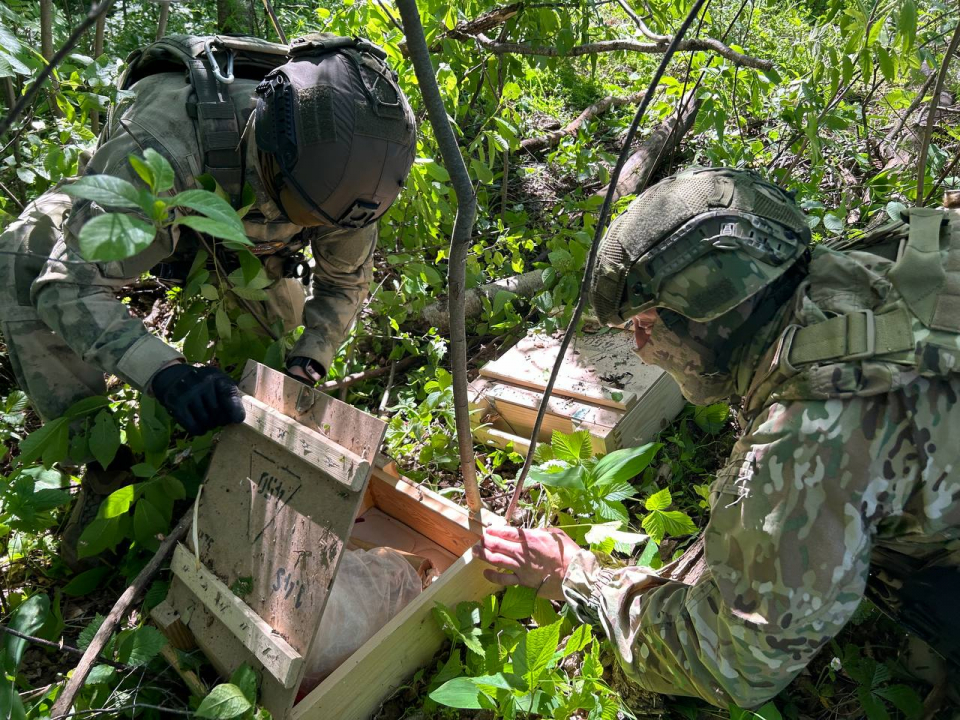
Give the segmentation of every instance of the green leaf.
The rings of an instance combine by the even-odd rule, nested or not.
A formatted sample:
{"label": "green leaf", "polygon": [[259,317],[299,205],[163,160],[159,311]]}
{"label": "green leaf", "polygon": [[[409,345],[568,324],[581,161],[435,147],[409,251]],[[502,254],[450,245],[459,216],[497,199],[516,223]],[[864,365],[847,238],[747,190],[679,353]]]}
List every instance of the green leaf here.
{"label": "green leaf", "polygon": [[145,665],[158,655],[168,642],[165,636],[156,628],[151,625],[145,625],[134,630],[123,639],[118,650],[118,659],[122,662],[135,667]]}
{"label": "green leaf", "polygon": [[189,227],[201,233],[225,240],[240,246],[249,246],[253,245],[242,229],[218,219],[192,215],[178,217],[174,225],[181,225]]}
{"label": "green leaf", "polygon": [[59,438],[68,428],[69,418],[62,417],[48,422],[22,440],[19,446],[20,454],[19,459],[22,464],[26,465],[34,462],[43,454],[45,450],[53,444],[59,442]]}
{"label": "green leaf", "polygon": [[592,641],[592,634],[590,625],[586,624],[582,624],[577,627],[567,640],[563,650],[563,656],[565,657],[582,650]]}
{"label": "green leaf", "polygon": [[159,542],[156,536],[169,530],[169,524],[163,514],[147,498],[142,498],[137,502],[134,512],[134,536],[135,540],[149,548],[155,547]]}
{"label": "green leaf", "polygon": [[435,160],[427,158],[418,158],[415,163],[422,165],[429,176],[442,183],[447,183],[450,179],[449,174],[445,168],[438,164]]}
{"label": "green leaf", "polygon": [[[50,613],[50,601],[48,595],[38,594],[32,596],[20,604],[6,625],[11,629],[27,635],[34,635],[45,623]],[[27,646],[27,641],[21,638],[4,633],[2,644],[5,662],[4,669],[9,675],[15,675]]]}
{"label": "green leaf", "polygon": [[835,213],[826,213],[823,218],[824,227],[830,232],[834,234],[838,234],[842,233],[845,225],[845,219],[841,216]]}
{"label": "green leaf", "polygon": [[204,699],[195,712],[198,717],[214,720],[227,720],[240,716],[252,708],[252,704],[246,697],[241,689],[235,685],[228,683],[216,686]]}
{"label": "green leaf", "polygon": [[583,466],[579,465],[560,469],[555,472],[551,471],[558,466],[554,465],[546,470],[539,468],[534,468],[530,472],[525,486],[532,486],[538,483],[549,487],[560,488],[569,488],[581,490],[586,490],[584,481],[585,473]]}
{"label": "green leaf", "polygon": [[898,35],[901,43],[901,47],[904,52],[908,52],[913,46],[915,42],[917,31],[917,6],[915,0],[905,0],[901,5],[898,20]]}
{"label": "green leaf", "polygon": [[554,455],[557,459],[573,463],[590,458],[593,454],[590,433],[586,429],[569,434],[558,431],[554,431],[551,439]]}
{"label": "green leaf", "polygon": [[229,202],[206,190],[192,189],[178,194],[168,201],[169,205],[191,209],[210,219],[214,220],[231,227],[242,233],[244,229],[242,221]]}
{"label": "green leaf", "polygon": [[528,618],[533,614],[536,595],[536,591],[532,588],[517,586],[509,586],[505,592],[501,601],[500,612],[501,617],[517,620],[522,620]]}
{"label": "green leaf", "polygon": [[594,469],[596,484],[602,486],[627,481],[636,476],[648,466],[662,446],[658,443],[649,443],[637,448],[627,448],[615,451],[606,455],[598,461]]}
{"label": "green leaf", "polygon": [[665,510],[673,502],[669,488],[665,488],[650,496],[645,502],[645,509],[649,511]]}
{"label": "green leaf", "polygon": [[553,658],[559,643],[560,621],[548,626],[537,628],[528,632],[520,641],[513,655],[514,670],[525,679],[528,689],[533,690]]}
{"label": "green leaf", "polygon": [[96,217],[85,223],[79,232],[79,247],[81,256],[86,260],[94,262],[104,262],[121,260],[135,255],[146,249],[154,240],[156,233],[154,226],[144,221],[126,214],[108,213]]}
{"label": "green leaf", "polygon": [[480,703],[480,695],[487,695],[478,686],[475,678],[465,677],[458,677],[448,681],[429,694],[430,699],[439,704],[444,706],[462,709],[481,709],[485,706]]}
{"label": "green leaf", "polygon": [[229,682],[239,688],[243,693],[245,697],[252,705],[256,703],[257,695],[257,676],[254,671],[248,664],[244,663],[231,675]]}
{"label": "green leaf", "polygon": [[696,407],[694,411],[694,421],[703,432],[713,435],[718,434],[726,425],[730,412],[730,408],[726,403],[720,402],[702,407]]}
{"label": "green leaf", "polygon": [[97,517],[83,531],[78,542],[78,555],[81,559],[97,555],[108,548],[113,549],[122,538],[122,529],[118,518],[109,518]]}
{"label": "green leaf", "polygon": [[475,175],[480,182],[484,184],[492,183],[494,179],[494,174],[486,163],[476,158],[472,158],[470,163]]}
{"label": "green leaf", "polygon": [[[138,173],[142,178],[150,184],[152,190],[156,195],[170,189],[174,186],[175,176],[172,166],[162,155],[152,148],[147,148],[144,152],[143,160],[148,172],[152,179],[152,182],[143,177],[138,169]],[[131,163],[140,158],[130,157]]]}
{"label": "green leaf", "polygon": [[74,577],[62,590],[64,594],[73,597],[77,597],[86,595],[100,587],[105,579],[110,574],[111,568],[104,566],[100,566],[80,573]]}
{"label": "green leaf", "polygon": [[132,184],[120,178],[107,175],[91,175],[81,177],[70,184],[63,186],[62,191],[72,197],[90,200],[105,208],[130,208],[139,206],[139,190]]}
{"label": "green leaf", "polygon": [[902,215],[905,211],[906,207],[904,203],[896,201],[889,201],[885,207],[885,210],[888,216],[891,220],[898,221],[902,219]]}
{"label": "green leaf", "polygon": [[135,485],[128,485],[117,490],[112,493],[102,502],[97,517],[110,519],[115,518],[128,512],[134,500],[136,487]]}
{"label": "green leaf", "polygon": [[71,405],[63,416],[67,418],[78,418],[90,414],[102,408],[109,406],[110,402],[109,398],[102,396],[92,396],[83,399]]}
{"label": "green leaf", "polygon": [[898,684],[880,688],[874,690],[874,694],[883,699],[891,703],[902,713],[908,718],[920,718],[923,712],[923,702],[919,695],[910,687],[902,684]]}
{"label": "green leaf", "polygon": [[620,531],[621,523],[616,521],[606,523],[598,524],[594,524],[586,534],[585,537],[586,541],[595,545],[603,543],[607,538],[612,539],[617,543],[631,547],[646,541],[649,536],[643,534]]}
{"label": "green leaf", "polygon": [[103,468],[107,468],[114,459],[121,444],[120,431],[110,411],[103,410],[97,415],[90,433],[89,442],[90,451]]}
{"label": "green leaf", "polygon": [[187,336],[184,342],[183,349],[184,354],[188,361],[193,362],[203,362],[206,358],[209,342],[209,331],[206,318],[201,318]]}
{"label": "green leaf", "polygon": [[224,340],[230,340],[232,333],[232,327],[228,316],[222,307],[218,307],[215,314],[215,320],[217,332],[220,338]]}
{"label": "green leaf", "polygon": [[80,633],[77,640],[77,647],[84,651],[91,643],[105,620],[105,617],[98,613],[96,613],[94,618]]}
{"label": "green leaf", "polygon": [[94,685],[98,684],[111,685],[114,683],[116,675],[115,669],[108,665],[97,665],[92,668],[83,685]]}

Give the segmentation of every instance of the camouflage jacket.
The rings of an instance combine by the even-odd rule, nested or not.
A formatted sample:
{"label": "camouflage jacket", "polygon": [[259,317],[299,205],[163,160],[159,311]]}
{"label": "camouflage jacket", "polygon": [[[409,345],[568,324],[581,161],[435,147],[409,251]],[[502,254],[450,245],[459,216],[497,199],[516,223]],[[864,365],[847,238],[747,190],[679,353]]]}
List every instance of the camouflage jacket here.
{"label": "camouflage jacket", "polygon": [[769,331],[761,334],[740,360],[736,388],[745,401],[740,415],[744,432],[712,487],[710,520],[704,535],[707,570],[694,586],[667,580],[648,568],[605,569],[587,552],[573,561],[564,580],[564,594],[579,618],[604,627],[627,674],[648,691],[699,697],[717,705],[758,706],[780,692],[851,618],[883,553],[892,552],[926,563],[960,564],[960,450],[954,429],[960,421],[960,376],[949,372],[960,350],[957,336],[933,333],[916,325],[916,355],[891,353],[874,358],[790,367],[781,341],[789,333],[843,313],[879,312],[899,301],[887,278],[892,262],[870,254],[836,252],[820,246],[814,250],[809,275]]}
{"label": "camouflage jacket", "polygon": [[[32,285],[31,298],[41,317],[82,359],[144,390],[156,371],[182,357],[179,352],[154,336],[116,298],[116,291],[159,263],[194,253],[197,245],[182,241],[179,226],[160,232],[152,245],[137,255],[118,262],[84,263],[77,250],[77,237],[82,224],[105,210],[90,201],[76,200],[66,217],[61,238],[55,242],[49,259]],[[360,303],[366,297],[372,276],[372,257],[377,238],[376,225],[353,231],[319,228],[302,228],[287,222],[263,189],[250,142],[247,152],[246,177],[258,195],[256,205],[243,220],[247,234],[254,242],[278,241],[298,247],[312,244],[314,264],[312,291],[303,312],[304,333],[290,355],[308,356],[327,369],[353,321]],[[114,111],[85,172],[115,175],[141,187],[141,183],[127,159],[150,146],[165,156],[176,171],[176,192],[193,187],[201,169],[196,127],[187,110],[191,89],[182,72],[147,76],[132,87],[134,97],[122,102]],[[256,82],[239,78],[228,87],[238,108],[254,109]]]}

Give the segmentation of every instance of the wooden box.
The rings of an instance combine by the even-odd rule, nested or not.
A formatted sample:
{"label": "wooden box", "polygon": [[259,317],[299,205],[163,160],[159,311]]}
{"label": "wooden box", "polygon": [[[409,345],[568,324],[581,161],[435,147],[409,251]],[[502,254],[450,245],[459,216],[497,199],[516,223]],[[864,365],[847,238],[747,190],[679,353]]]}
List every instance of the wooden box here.
{"label": "wooden box", "polygon": [[[262,704],[278,719],[364,720],[374,715],[382,702],[437,653],[445,637],[432,615],[433,605],[480,599],[497,589],[483,578],[481,563],[473,559],[471,548],[480,538],[483,523],[502,523],[498,516],[470,517],[464,508],[403,478],[378,451],[386,427],[383,422],[266,367],[250,363],[241,383],[248,420],[222,431],[200,498],[189,541],[176,548],[172,565],[174,577],[167,599],[151,615],[176,648],[186,649],[195,641],[224,679],[245,662],[259,672]],[[432,557],[442,573],[423,592],[311,692],[297,701],[305,666],[342,553],[352,537],[360,547],[376,546],[358,515],[391,525],[417,552]]]}
{"label": "wooden box", "polygon": [[[681,411],[686,403],[675,381],[661,369],[643,364],[633,352],[634,343],[632,333],[612,328],[606,332],[580,335],[572,340],[550,399],[539,439],[548,443],[554,430],[568,433],[586,429],[590,434],[595,453],[606,453],[648,441]],[[476,436],[482,443],[504,448],[511,442],[515,450],[525,456],[541,399],[559,350],[560,338],[531,333],[499,358],[481,368],[479,377],[470,384],[471,418]]]}

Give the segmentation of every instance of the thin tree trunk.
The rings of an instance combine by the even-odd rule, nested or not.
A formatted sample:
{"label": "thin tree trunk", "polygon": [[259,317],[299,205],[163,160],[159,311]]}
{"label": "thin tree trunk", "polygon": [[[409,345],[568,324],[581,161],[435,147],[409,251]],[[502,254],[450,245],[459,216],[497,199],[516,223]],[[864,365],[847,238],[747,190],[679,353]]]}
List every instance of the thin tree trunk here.
{"label": "thin tree trunk", "polygon": [[955,30],[941,65],[934,88],[917,165],[917,192],[915,204],[919,207],[924,203],[924,189],[926,173],[926,163],[941,94],[951,60],[960,45],[960,23]]}
{"label": "thin tree trunk", "polygon": [[462,156],[454,134],[438,87],[415,0],[397,0],[408,44],[408,49],[434,133],[457,200],[457,213],[452,234],[449,255],[448,278],[450,328],[450,351],[453,374],[454,405],[461,469],[467,503],[472,513],[479,514],[482,505],[477,482],[472,432],[469,415],[467,377],[466,337],[464,307],[467,253],[470,245],[476,216],[476,197]]}
{"label": "thin tree trunk", "polygon": [[[95,33],[93,53],[94,59],[99,58],[103,53],[104,49],[105,15],[98,18],[95,28]],[[98,109],[91,112],[91,129],[94,135],[99,135],[100,129],[100,114]]]}
{"label": "thin tree trunk", "polygon": [[[6,96],[7,108],[8,114],[15,105],[17,100],[17,94],[13,79],[7,76],[4,80],[4,87]],[[22,182],[18,176],[14,176],[14,187],[17,192],[15,198],[22,209],[25,196]],[[19,139],[15,139],[12,144],[12,150],[16,164],[18,168],[22,166],[22,159],[19,144]]]}
{"label": "thin tree trunk", "polygon": [[244,0],[217,0],[217,19],[218,31],[222,33],[237,33],[255,35],[255,21],[252,11],[252,4]]}
{"label": "thin tree trunk", "polygon": [[[45,61],[49,64],[54,56],[53,43],[53,0],[40,0],[40,19],[41,53]],[[51,111],[56,117],[61,117],[62,114],[56,102],[56,97],[59,91],[59,82],[55,76],[51,76],[51,89],[49,93],[49,100]]]}
{"label": "thin tree trunk", "polygon": [[160,6],[160,11],[155,39],[158,40],[162,39],[165,35],[169,16],[170,2],[162,2]]}

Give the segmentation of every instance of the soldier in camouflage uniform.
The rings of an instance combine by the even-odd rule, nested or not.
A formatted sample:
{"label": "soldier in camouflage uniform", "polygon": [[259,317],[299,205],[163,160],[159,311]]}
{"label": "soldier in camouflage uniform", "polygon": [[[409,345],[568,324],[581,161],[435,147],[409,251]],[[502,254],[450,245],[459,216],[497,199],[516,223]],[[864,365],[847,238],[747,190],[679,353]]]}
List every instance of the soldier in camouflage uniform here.
{"label": "soldier in camouflage uniform", "polygon": [[[373,46],[350,39],[316,35],[294,44],[289,58],[284,47],[272,73],[253,65],[245,78],[238,59],[234,81],[221,83],[213,76],[234,70],[233,56],[251,48],[268,60],[277,47],[254,39],[224,38],[225,48],[207,39],[174,35],[132,56],[121,84],[132,93],[114,109],[84,174],[109,174],[143,186],[127,158],[153,147],[175,168],[175,192],[196,186],[196,177],[208,171],[236,201],[245,182],[254,189],[256,201],[243,218],[246,232],[274,281],[260,311],[269,325],[279,316],[288,331],[303,323],[304,333],[287,357],[288,372],[312,384],[324,376],[369,290],[378,219],[396,198],[411,167],[416,143],[415,119],[394,75]],[[0,239],[0,327],[17,380],[45,421],[57,417],[81,398],[105,393],[105,374],[115,375],[139,390],[150,391],[190,433],[201,434],[221,425],[244,420],[235,383],[218,369],[188,366],[179,351],[150,333],[117,297],[119,291],[147,271],[165,269],[165,276],[182,282],[198,251],[213,244],[180,225],[161,230],[151,246],[132,257],[116,262],[85,262],[78,251],[78,233],[85,223],[110,209],[88,200],[73,200],[55,188],[34,201]],[[299,279],[284,278],[284,260],[306,247],[313,249],[312,293],[306,298]],[[115,478],[97,485],[96,473],[88,473],[86,501],[79,502],[74,516],[95,513],[102,495],[118,485]],[[216,68],[206,61],[201,49],[219,49]]]}
{"label": "soldier in camouflage uniform", "polygon": [[727,399],[738,404],[743,434],[712,488],[710,520],[703,536],[707,572],[692,586],[669,580],[648,568],[609,569],[558,531],[488,530],[480,556],[509,573],[487,572],[491,579],[506,584],[543,585],[542,593],[567,600],[581,619],[604,628],[627,675],[648,691],[698,697],[717,705],[758,706],[779,693],[847,623],[866,594],[956,665],[960,663],[960,622],[948,599],[960,590],[960,445],[955,437],[960,412],[960,210],[915,210],[860,244],[864,249],[843,252],[819,244],[810,251],[808,224],[790,196],[750,172],[719,169],[686,171],[649,188],[614,222],[602,242],[589,298],[602,321],[619,325],[633,317],[639,357],[670,372],[690,401],[701,404]]}

